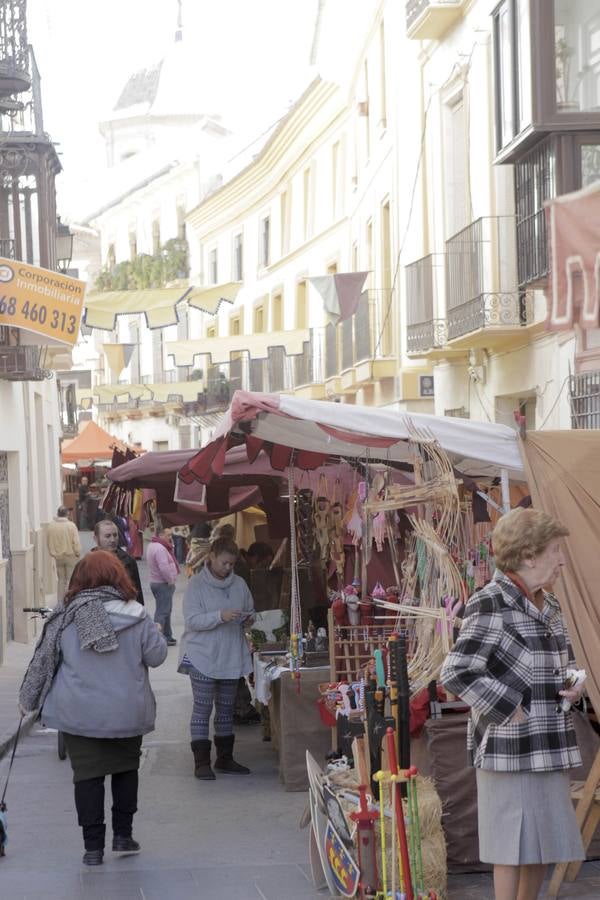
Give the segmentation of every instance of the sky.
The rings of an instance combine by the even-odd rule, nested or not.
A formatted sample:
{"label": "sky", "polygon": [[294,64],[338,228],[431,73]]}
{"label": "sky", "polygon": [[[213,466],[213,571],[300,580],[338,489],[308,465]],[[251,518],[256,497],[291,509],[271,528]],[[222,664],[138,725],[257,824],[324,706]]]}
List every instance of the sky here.
{"label": "sky", "polygon": [[[69,221],[69,198],[77,195],[83,171],[104,166],[103,143],[98,131],[98,122],[107,118],[130,74],[160,61],[175,39],[178,0],[27,0],[28,38],[33,46],[41,76],[45,129],[57,144],[64,170],[57,181],[60,212]],[[181,0],[185,38],[197,47],[204,78],[198,88],[212,107],[206,111],[222,113],[225,123],[240,135],[241,144],[260,133],[283,114],[310,80],[309,59],[319,0]]]}

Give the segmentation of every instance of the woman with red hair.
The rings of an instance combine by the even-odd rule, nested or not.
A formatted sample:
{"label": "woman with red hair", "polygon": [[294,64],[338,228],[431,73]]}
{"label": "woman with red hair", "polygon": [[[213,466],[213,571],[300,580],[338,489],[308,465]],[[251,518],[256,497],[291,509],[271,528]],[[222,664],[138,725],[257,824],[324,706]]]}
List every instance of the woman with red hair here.
{"label": "woman with red hair", "polygon": [[47,621],[20,689],[19,702],[22,713],[39,709],[43,724],[63,732],[73,771],[76,808],[85,846],[84,865],[100,865],[103,861],[105,838],[104,807],[104,778],[111,774],[113,804],[112,811],[113,851],[120,853],[137,853],[141,847],[132,837],[132,820],[137,808],[138,773],[142,736],[154,729],[156,706],[148,675],[148,667],[158,667],[167,657],[167,642],[142,605],[135,600],[136,591],[122,564],[113,553],[97,550],[87,554],[79,564],[61,606],[57,607]]}

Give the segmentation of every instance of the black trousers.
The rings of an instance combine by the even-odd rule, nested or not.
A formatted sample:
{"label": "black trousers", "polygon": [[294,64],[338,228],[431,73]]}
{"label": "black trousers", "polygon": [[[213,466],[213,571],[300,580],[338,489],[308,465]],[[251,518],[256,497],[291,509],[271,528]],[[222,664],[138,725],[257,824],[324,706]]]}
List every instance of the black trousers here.
{"label": "black trousers", "polygon": [[[85,850],[103,849],[105,844],[104,801],[104,776],[75,782],[75,804],[78,816],[78,823],[82,827]],[[113,803],[112,808],[112,824],[113,834],[124,837],[131,837],[133,816],[137,810],[138,778],[138,770],[130,771],[111,775],[111,782]]]}

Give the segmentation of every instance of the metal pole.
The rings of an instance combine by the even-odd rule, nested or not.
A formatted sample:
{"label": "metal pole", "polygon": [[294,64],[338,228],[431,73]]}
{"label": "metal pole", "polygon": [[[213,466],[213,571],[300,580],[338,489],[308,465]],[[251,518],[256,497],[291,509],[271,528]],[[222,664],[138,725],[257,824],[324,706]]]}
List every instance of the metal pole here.
{"label": "metal pole", "polygon": [[509,480],[507,470],[503,468],[500,473],[501,477],[501,489],[503,510],[506,515],[511,509],[510,501]]}

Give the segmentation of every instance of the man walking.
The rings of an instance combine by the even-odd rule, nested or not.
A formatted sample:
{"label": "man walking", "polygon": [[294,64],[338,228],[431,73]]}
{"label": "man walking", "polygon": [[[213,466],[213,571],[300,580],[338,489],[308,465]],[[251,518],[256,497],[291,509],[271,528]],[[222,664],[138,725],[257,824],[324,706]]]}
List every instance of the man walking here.
{"label": "man walking", "polygon": [[144,597],[138,567],[136,560],[127,553],[119,546],[120,538],[118,527],[114,522],[108,519],[103,519],[96,523],[94,530],[94,536],[97,548],[114,553],[124,566],[136,590],[137,594],[136,599],[140,604],[144,605]]}
{"label": "man walking", "polygon": [[57,602],[62,602],[72,573],[81,554],[79,535],[76,525],[70,521],[68,509],[64,506],[60,506],[54,519],[47,527],[47,545],[48,551],[55,561],[58,581],[57,586]]}
{"label": "man walking", "polygon": [[173,597],[179,566],[175,558],[171,542],[171,531],[162,527],[152,539],[147,550],[147,561],[149,570],[150,586],[156,601],[156,607],[154,621],[161,625],[168,646],[173,646],[177,643],[173,635],[171,627],[171,617]]}

